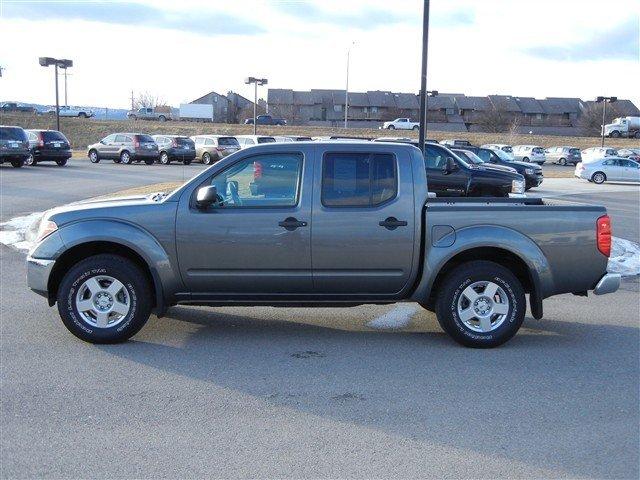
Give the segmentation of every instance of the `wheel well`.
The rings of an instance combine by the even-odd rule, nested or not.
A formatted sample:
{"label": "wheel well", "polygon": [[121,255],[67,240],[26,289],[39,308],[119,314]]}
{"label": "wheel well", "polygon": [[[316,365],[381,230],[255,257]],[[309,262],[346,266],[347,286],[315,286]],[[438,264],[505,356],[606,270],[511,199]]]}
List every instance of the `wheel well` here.
{"label": "wheel well", "polygon": [[606,181],[606,177],[607,178],[605,173],[601,171],[597,171],[592,174],[591,179],[593,179],[595,175],[599,173],[603,175]]}
{"label": "wheel well", "polygon": [[56,302],[58,288],[64,276],[71,267],[84,259],[94,255],[107,253],[121,256],[135,263],[145,274],[149,283],[152,293],[152,300],[155,305],[156,301],[156,290],[154,280],[148,265],[144,259],[136,252],[130,248],[118,243],[102,241],[89,242],[78,245],[64,252],[56,261],[48,282],[48,291],[49,303],[51,306]]}
{"label": "wheel well", "polygon": [[534,287],[534,283],[527,265],[519,256],[507,250],[494,247],[480,247],[467,250],[459,253],[450,259],[445,264],[439,271],[432,286],[430,296],[428,300],[428,305],[433,308],[435,301],[435,297],[441,283],[451,271],[460,265],[470,261],[483,260],[494,262],[506,268],[513,273],[522,285],[526,293],[531,293]]}

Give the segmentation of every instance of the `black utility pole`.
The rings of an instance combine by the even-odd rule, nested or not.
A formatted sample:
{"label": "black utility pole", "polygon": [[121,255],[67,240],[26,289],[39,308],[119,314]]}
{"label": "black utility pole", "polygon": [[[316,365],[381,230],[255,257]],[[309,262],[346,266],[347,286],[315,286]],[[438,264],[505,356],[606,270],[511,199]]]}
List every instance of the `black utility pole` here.
{"label": "black utility pole", "polygon": [[617,101],[617,97],[609,97],[599,96],[595,99],[597,103],[603,103],[602,123],[601,128],[601,147],[604,147],[605,130],[604,128],[606,120],[606,106],[607,102],[610,103]]}
{"label": "black utility pole", "polygon": [[424,0],[423,21],[422,57],[421,79],[420,100],[419,140],[419,145],[423,152],[425,151],[425,146],[427,126],[427,65],[428,43],[429,13],[429,0]]}
{"label": "black utility pole", "polygon": [[44,67],[54,65],[55,83],[56,117],[56,128],[59,132],[60,128],[59,107],[58,79],[58,67],[65,69],[73,66],[73,61],[66,59],[57,59],[50,57],[39,57],[39,64]]}
{"label": "black utility pole", "polygon": [[253,134],[256,135],[257,133],[257,87],[265,85],[269,82],[266,78],[247,77],[245,80],[245,84],[254,84],[254,94],[253,117]]}

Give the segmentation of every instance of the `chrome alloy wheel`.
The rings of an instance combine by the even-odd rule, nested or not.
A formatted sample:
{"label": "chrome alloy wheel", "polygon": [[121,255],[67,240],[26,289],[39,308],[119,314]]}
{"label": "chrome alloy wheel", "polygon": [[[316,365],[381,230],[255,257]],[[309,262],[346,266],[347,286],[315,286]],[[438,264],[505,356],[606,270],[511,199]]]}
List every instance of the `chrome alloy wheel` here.
{"label": "chrome alloy wheel", "polygon": [[472,284],[465,288],[457,302],[457,314],[466,327],[475,332],[486,333],[491,332],[499,328],[506,319],[510,306],[509,298],[503,289],[493,282],[481,281]]}
{"label": "chrome alloy wheel", "polygon": [[88,279],[79,287],[75,301],[77,310],[84,321],[93,326],[100,328],[110,328],[122,322],[126,317],[130,310],[131,304],[131,297],[124,285],[118,280],[113,277],[105,275],[100,275]]}

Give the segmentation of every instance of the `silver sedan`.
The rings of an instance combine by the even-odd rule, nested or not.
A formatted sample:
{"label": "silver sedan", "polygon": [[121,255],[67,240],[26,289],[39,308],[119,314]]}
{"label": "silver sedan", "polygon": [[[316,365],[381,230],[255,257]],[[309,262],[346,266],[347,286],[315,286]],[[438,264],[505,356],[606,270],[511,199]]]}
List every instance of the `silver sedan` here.
{"label": "silver sedan", "polygon": [[640,163],[625,158],[617,157],[609,157],[586,163],[582,162],[577,164],[574,174],[577,177],[599,184],[609,181],[640,182]]}

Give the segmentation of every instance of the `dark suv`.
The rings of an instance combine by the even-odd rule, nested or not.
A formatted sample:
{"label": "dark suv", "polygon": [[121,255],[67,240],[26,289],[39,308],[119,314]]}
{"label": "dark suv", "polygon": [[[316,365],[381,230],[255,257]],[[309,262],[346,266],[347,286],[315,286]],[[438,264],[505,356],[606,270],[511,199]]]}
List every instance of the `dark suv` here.
{"label": "dark suv", "polygon": [[138,162],[143,161],[148,165],[152,165],[159,157],[158,145],[150,135],[135,133],[115,133],[106,137],[99,142],[88,146],[88,157],[92,163],[97,163],[103,159],[111,159],[116,163],[131,164],[133,161]]}
{"label": "dark suv", "polygon": [[534,163],[528,163],[514,160],[513,156],[502,150],[477,147],[459,146],[458,149],[471,151],[484,161],[491,164],[506,166],[515,169],[518,173],[524,177],[526,183],[525,188],[528,190],[541,185],[544,179],[542,167]]}
{"label": "dark suv", "polygon": [[53,130],[27,130],[30,150],[30,155],[26,161],[26,165],[34,165],[43,161],[55,161],[58,166],[64,166],[72,155],[71,146],[69,141],[61,132]]}
{"label": "dark suv", "polygon": [[29,148],[29,144],[26,132],[21,127],[11,126],[0,126],[0,165],[8,161],[13,167],[18,168],[22,167],[30,154]]}
{"label": "dark suv", "polygon": [[164,165],[167,165],[173,161],[181,161],[184,165],[188,165],[195,159],[196,155],[195,142],[187,136],[167,135],[154,135],[152,139],[157,143],[159,151],[159,162]]}

